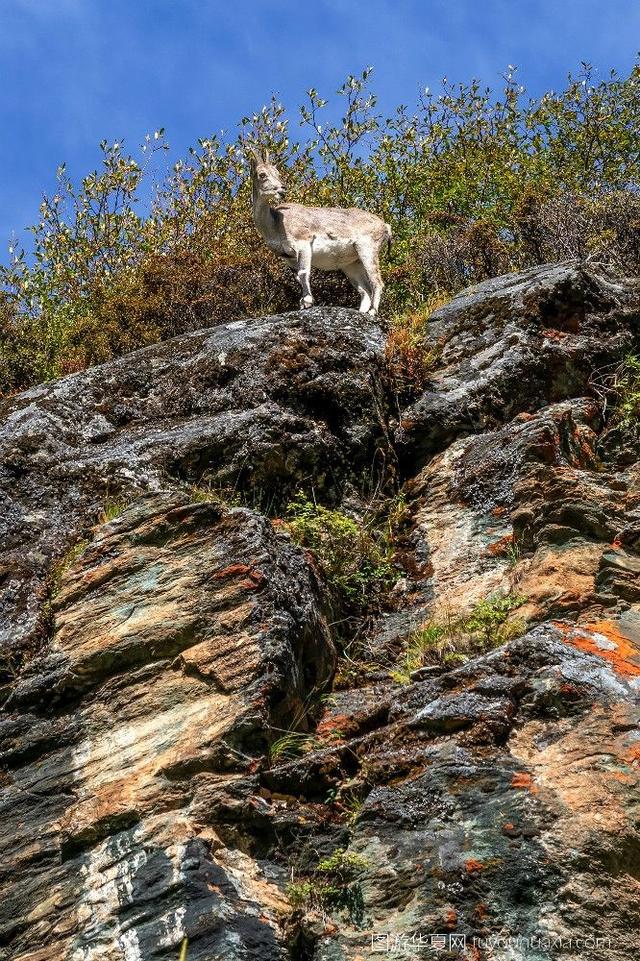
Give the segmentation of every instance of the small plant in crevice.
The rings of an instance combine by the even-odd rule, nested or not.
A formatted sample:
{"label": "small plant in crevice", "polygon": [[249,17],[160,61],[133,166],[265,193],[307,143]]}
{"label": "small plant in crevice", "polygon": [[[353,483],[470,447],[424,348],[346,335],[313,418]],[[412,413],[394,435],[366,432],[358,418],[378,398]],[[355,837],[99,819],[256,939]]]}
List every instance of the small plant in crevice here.
{"label": "small plant in crevice", "polygon": [[268,752],[268,760],[270,765],[276,764],[277,762],[296,758],[308,752],[314,748],[316,744],[316,740],[312,734],[300,731],[290,730],[283,733],[271,743]]}
{"label": "small plant in crevice", "polygon": [[219,505],[223,508],[227,508],[241,507],[245,506],[242,494],[234,488],[223,486],[208,485],[203,482],[190,486],[188,493],[190,498],[193,503],[207,503],[212,502]]}
{"label": "small plant in crevice", "polygon": [[466,661],[469,657],[483,653],[521,635],[526,630],[526,622],[521,618],[510,618],[511,613],[525,602],[525,597],[509,594],[485,599],[477,603],[466,614],[445,609],[436,617],[428,621],[410,635],[399,668],[391,675],[400,682],[408,682],[413,672],[429,664],[452,665]]}
{"label": "small plant in crevice", "polygon": [[452,298],[444,295],[435,295],[418,309],[394,314],[390,321],[386,347],[386,362],[398,399],[404,402],[423,389],[432,371],[436,368],[442,353],[441,345],[430,337],[428,326],[430,317],[437,308],[447,303]]}
{"label": "small plant in crevice", "polygon": [[114,497],[106,495],[98,520],[99,524],[107,524],[121,515],[132,502],[132,498],[128,498],[123,496]]}
{"label": "small plant in crevice", "polygon": [[624,431],[636,436],[640,435],[640,354],[631,352],[615,365],[610,365],[598,371],[591,378],[590,385],[599,400],[606,425],[601,438],[611,431],[620,428]]}
{"label": "small plant in crevice", "polygon": [[614,394],[614,420],[622,426],[635,432],[640,431],[640,355],[628,354],[614,373],[611,383],[611,389]]}
{"label": "small plant in crevice", "polygon": [[522,558],[523,550],[522,540],[516,538],[515,533],[514,535],[506,547],[504,556],[506,557],[509,570],[513,570],[518,564]]}
{"label": "small plant in crevice", "polygon": [[335,912],[345,915],[350,923],[359,926],[364,921],[364,904],[360,876],[368,866],[367,860],[360,855],[338,847],[329,857],[322,859],[310,873],[290,882],[285,889],[293,910],[303,913],[314,910],[326,915]]}
{"label": "small plant in crevice", "polygon": [[350,790],[343,795],[339,800],[339,804],[345,812],[347,821],[351,824],[356,822],[364,806],[364,798],[357,792]]}
{"label": "small plant in crevice", "polygon": [[359,521],[341,511],[318,505],[299,493],[290,503],[286,512],[286,523],[293,540],[313,553],[324,573],[338,609],[349,614],[360,614],[371,605],[374,599],[393,585],[397,577],[392,560],[392,550],[387,538],[367,520]]}
{"label": "small plant in crevice", "polygon": [[314,733],[322,702],[328,697],[323,687],[314,686],[307,694],[304,700],[299,702],[285,721],[287,727],[279,727],[272,721],[268,726],[267,732],[269,745],[266,752],[266,766],[272,767],[280,763],[294,759],[314,750],[317,745],[317,739]]}
{"label": "small plant in crevice", "polygon": [[217,504],[223,509],[244,508],[255,511],[273,519],[279,515],[286,503],[286,498],[278,487],[266,483],[262,486],[252,483],[240,473],[232,482],[206,472],[188,487],[187,492],[193,503],[212,502]]}

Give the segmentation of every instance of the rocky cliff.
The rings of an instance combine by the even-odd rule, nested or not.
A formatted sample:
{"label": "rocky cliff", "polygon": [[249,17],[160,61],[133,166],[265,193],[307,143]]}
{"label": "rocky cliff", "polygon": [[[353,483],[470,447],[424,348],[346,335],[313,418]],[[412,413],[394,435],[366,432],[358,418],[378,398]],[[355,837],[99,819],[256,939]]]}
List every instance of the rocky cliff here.
{"label": "rocky cliff", "polygon": [[[468,290],[435,313],[430,326],[440,356],[427,388],[401,409],[385,367],[385,335],[376,321],[345,309],[321,309],[230,324],[182,337],[11,398],[2,405],[0,488],[2,650],[0,957],[24,961],[176,959],[186,937],[190,961],[226,959],[353,961],[367,957],[431,957],[438,946],[448,958],[627,959],[636,952],[640,898],[640,446],[635,431],[614,425],[597,384],[640,340],[640,286],[564,264],[497,279]],[[372,491],[401,493],[402,515],[393,528],[395,585],[344,629],[318,556],[294,543],[281,514],[298,488],[356,517]],[[443,623],[469,635],[469,615],[487,643],[457,650]],[[407,654],[420,641],[423,657],[412,664]]]}

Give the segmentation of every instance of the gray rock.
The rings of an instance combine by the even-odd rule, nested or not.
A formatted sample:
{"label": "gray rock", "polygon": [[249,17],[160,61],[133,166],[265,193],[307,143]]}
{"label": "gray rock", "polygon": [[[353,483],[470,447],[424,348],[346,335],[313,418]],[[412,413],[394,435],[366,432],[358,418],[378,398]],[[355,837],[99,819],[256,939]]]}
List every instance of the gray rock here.
{"label": "gray rock", "polygon": [[376,447],[384,446],[382,376],[383,338],[375,320],[349,309],[316,310],[239,322],[186,335],[8,399],[0,407],[0,611],[0,646],[30,645],[41,632],[41,605],[52,556],[59,555],[97,519],[105,500],[205,483],[243,490],[260,505],[280,504],[302,484],[327,497],[336,497],[346,481],[369,469]]}
{"label": "gray rock", "polygon": [[403,412],[397,435],[398,449],[408,472],[415,472],[432,455],[463,434],[477,433],[499,426],[521,412],[532,412],[551,402],[585,394],[592,371],[621,358],[632,345],[640,303],[640,287],[637,282],[615,281],[571,264],[550,265],[486,281],[459,294],[433,314],[429,323],[430,338],[442,347],[441,361],[428,390]]}

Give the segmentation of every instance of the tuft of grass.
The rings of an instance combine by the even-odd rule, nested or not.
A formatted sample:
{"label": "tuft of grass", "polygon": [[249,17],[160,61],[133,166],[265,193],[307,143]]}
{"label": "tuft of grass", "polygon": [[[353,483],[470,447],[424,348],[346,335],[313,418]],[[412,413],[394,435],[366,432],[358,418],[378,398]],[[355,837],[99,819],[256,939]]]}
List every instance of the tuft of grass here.
{"label": "tuft of grass", "polygon": [[223,483],[219,478],[204,476],[188,488],[189,495],[193,503],[210,502],[217,504],[222,510],[229,510],[235,508],[245,508],[256,511],[272,518],[278,515],[283,505],[283,500],[281,495],[268,487],[246,485],[239,476],[234,483]]}
{"label": "tuft of grass", "polygon": [[430,663],[449,665],[465,661],[470,656],[483,653],[521,635],[526,628],[526,622],[521,618],[510,618],[510,613],[524,603],[525,597],[509,594],[482,600],[468,612],[461,614],[445,610],[439,617],[424,624],[410,636],[400,668],[392,675],[398,682],[407,683],[410,679],[412,672]]}
{"label": "tuft of grass", "polygon": [[98,522],[102,524],[108,523],[121,515],[124,511],[132,502],[132,498],[118,497],[108,497],[105,498]]}
{"label": "tuft of grass", "polygon": [[297,881],[290,881],[285,891],[294,910],[305,912],[314,909],[326,914],[332,911],[344,912],[352,924],[360,925],[364,917],[364,905],[361,886],[357,876],[369,866],[367,860],[358,854],[338,848],[330,856],[319,861],[315,869],[308,875]]}
{"label": "tuft of grass", "polygon": [[522,557],[523,550],[521,541],[516,540],[515,535],[507,547],[505,553],[508,563],[509,570],[516,567],[520,561]]}
{"label": "tuft of grass", "polygon": [[353,791],[351,791],[342,798],[340,803],[347,813],[347,819],[351,825],[358,819],[364,805],[364,799]]}
{"label": "tuft of grass", "polygon": [[311,502],[300,492],[289,504],[286,512],[287,526],[294,541],[312,551],[320,565],[330,587],[341,607],[357,611],[363,610],[376,594],[393,585],[397,577],[392,562],[392,551],[387,539],[366,522],[360,522],[338,510],[333,510]]}
{"label": "tuft of grass", "polygon": [[312,750],[317,740],[310,734],[305,732],[291,730],[285,732],[270,745],[268,753],[269,763],[273,764],[283,760],[295,758]]}
{"label": "tuft of grass", "polygon": [[386,348],[386,359],[388,368],[395,383],[398,394],[404,398],[423,388],[429,376],[439,362],[442,351],[441,346],[429,337],[428,322],[434,311],[451,299],[449,295],[435,295],[418,309],[395,314],[391,319]]}
{"label": "tuft of grass", "polygon": [[204,483],[199,484],[194,484],[189,490],[189,495],[193,503],[213,502],[220,505],[221,507],[228,508],[245,506],[245,502],[240,492],[231,487],[226,487],[210,485]]}

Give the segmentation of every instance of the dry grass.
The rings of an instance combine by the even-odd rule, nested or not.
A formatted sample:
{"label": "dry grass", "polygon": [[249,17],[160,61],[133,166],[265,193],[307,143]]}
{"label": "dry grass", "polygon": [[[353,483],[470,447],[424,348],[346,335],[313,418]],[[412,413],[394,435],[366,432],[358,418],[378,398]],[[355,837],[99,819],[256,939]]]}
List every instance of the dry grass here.
{"label": "dry grass", "polygon": [[394,315],[391,320],[386,349],[387,364],[399,396],[403,398],[423,388],[430,374],[437,365],[441,355],[441,346],[429,337],[429,320],[435,310],[450,301],[450,296],[445,294],[435,294],[419,308]]}

